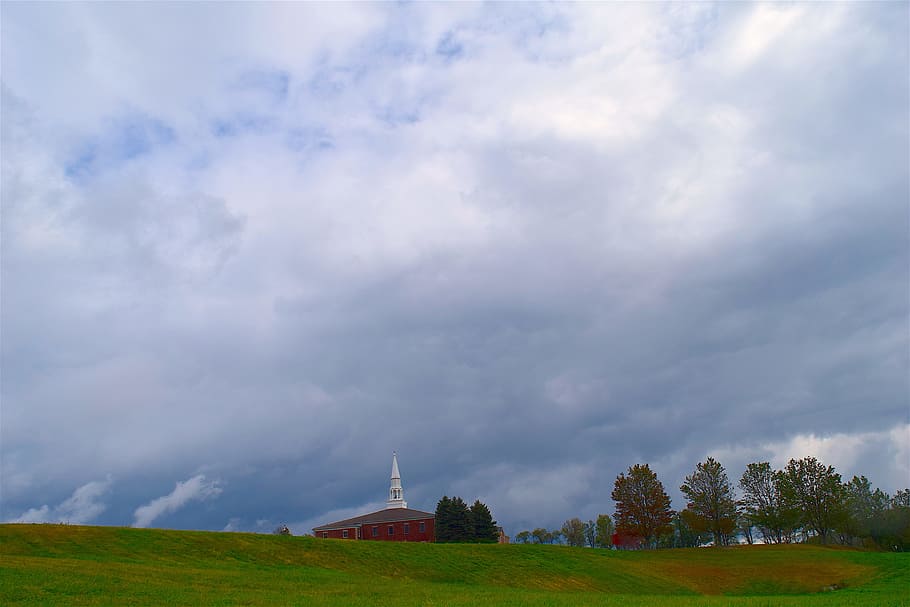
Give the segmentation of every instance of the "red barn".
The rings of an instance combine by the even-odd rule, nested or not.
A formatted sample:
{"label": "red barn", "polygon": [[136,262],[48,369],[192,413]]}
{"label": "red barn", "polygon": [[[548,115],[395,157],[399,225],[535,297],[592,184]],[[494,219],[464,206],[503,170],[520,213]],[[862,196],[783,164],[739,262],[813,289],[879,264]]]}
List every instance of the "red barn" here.
{"label": "red barn", "polygon": [[369,540],[431,542],[435,540],[435,514],[407,508],[407,504],[403,499],[403,492],[397,460],[397,454],[393,453],[391,481],[388,504],[385,509],[356,517],[322,525],[313,529],[314,535],[318,538]]}

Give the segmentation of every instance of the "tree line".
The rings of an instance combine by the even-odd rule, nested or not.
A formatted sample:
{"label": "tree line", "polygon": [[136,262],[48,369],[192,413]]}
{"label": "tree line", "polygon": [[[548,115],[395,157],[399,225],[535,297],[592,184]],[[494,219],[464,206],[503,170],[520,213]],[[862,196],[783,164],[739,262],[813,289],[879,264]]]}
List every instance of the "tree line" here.
{"label": "tree line", "polygon": [[595,521],[571,518],[555,531],[540,528],[516,534],[515,541],[521,543],[563,543],[573,546],[637,548],[687,547],[709,544],[724,546],[740,542],[789,543],[810,541],[905,551],[910,549],[910,490],[904,488],[892,496],[872,486],[866,476],[855,476],[846,483],[832,466],[826,466],[813,457],[791,459],[782,470],[774,470],[769,462],[750,463],[738,481],[739,497],[722,464],[710,457],[697,465],[679,488],[687,502],[684,510],[674,511],[663,485],[647,464],[636,464],[617,476],[611,496],[615,503],[614,515],[600,514]]}
{"label": "tree line", "polygon": [[435,515],[435,530],[436,542],[459,542],[490,543],[498,541],[499,535],[498,528],[487,505],[477,499],[469,508],[461,497],[453,497],[443,496],[437,504]]}
{"label": "tree line", "polygon": [[517,543],[557,544],[565,543],[571,546],[586,546],[594,548],[609,548],[611,545],[614,528],[612,519],[608,515],[600,514],[597,519],[585,522],[576,517],[566,521],[560,529],[548,531],[544,528],[537,528],[532,531],[520,531],[514,538]]}

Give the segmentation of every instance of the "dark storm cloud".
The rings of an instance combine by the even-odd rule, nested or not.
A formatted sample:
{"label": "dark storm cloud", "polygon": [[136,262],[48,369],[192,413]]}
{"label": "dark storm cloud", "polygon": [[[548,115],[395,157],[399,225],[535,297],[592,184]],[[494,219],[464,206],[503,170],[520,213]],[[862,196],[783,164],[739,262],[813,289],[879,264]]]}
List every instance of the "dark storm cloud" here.
{"label": "dark storm cloud", "polygon": [[[485,499],[508,530],[612,511],[609,493],[616,474],[635,462],[652,462],[671,492],[709,452],[722,456],[734,478],[749,461],[816,454],[834,457],[841,473],[861,473],[893,492],[908,470],[908,119],[906,6],[496,7],[465,6],[340,8],[302,38],[284,30],[287,19],[314,22],[307,8],[236,8],[218,33],[204,27],[205,11],[186,9],[178,38],[186,48],[194,31],[211,42],[197,60],[179,62],[156,39],[137,38],[145,71],[111,56],[139,16],[168,23],[176,10],[69,8],[91,26],[60,36],[59,45],[30,52],[24,29],[57,30],[55,11],[4,7],[2,330],[4,519],[51,520],[77,511],[79,522],[269,531],[283,521],[300,533],[321,519],[352,515],[385,500],[390,451],[398,448],[408,503],[429,510],[442,494]],[[84,82],[70,107],[56,103],[56,72]],[[71,46],[110,61],[74,61]]]}

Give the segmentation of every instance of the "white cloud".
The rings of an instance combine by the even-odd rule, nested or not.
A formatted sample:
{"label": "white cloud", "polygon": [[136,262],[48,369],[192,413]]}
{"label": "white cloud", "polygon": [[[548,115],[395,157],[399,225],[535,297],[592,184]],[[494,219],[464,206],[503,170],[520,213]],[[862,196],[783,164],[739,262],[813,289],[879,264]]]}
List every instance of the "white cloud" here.
{"label": "white cloud", "polygon": [[21,515],[10,522],[17,523],[36,523],[57,522],[61,522],[51,515],[51,511],[48,505],[44,505],[39,508],[31,508]]}
{"label": "white cloud", "polygon": [[56,510],[61,519],[77,524],[84,523],[95,519],[106,509],[106,505],[97,500],[106,494],[112,482],[109,476],[108,480],[90,482],[77,489],[70,498],[59,505]]}
{"label": "white cloud", "polygon": [[236,532],[242,530],[240,526],[242,522],[239,517],[231,517],[228,522],[222,529],[222,531],[229,532]]}
{"label": "white cloud", "polygon": [[737,446],[713,450],[710,454],[727,466],[728,474],[735,483],[747,463],[767,461],[780,470],[791,459],[799,459],[810,456],[827,465],[833,466],[845,480],[862,475],[868,476],[873,485],[891,493],[910,486],[910,424],[899,424],[889,429],[875,432],[840,432],[824,435],[809,433],[795,435],[786,440],[752,444],[745,442]]}
{"label": "white cloud", "polygon": [[217,480],[206,481],[205,475],[201,474],[184,481],[177,482],[175,488],[170,494],[157,498],[146,504],[137,508],[134,514],[134,527],[147,527],[158,518],[163,515],[175,512],[184,507],[189,501],[203,501],[214,498],[221,494],[222,490]]}
{"label": "white cloud", "polygon": [[30,509],[12,521],[20,523],[47,522],[61,522],[73,524],[83,524],[93,521],[105,511],[108,506],[100,500],[108,493],[112,484],[110,475],[106,480],[89,482],[76,489],[71,496],[56,506],[52,508],[47,505]]}
{"label": "white cloud", "polygon": [[777,40],[786,34],[788,30],[796,25],[806,12],[799,5],[793,6],[764,4],[756,6],[744,21],[741,27],[731,35],[735,41],[731,50],[730,59],[734,66],[740,69],[747,66],[758,59]]}
{"label": "white cloud", "polygon": [[772,464],[782,468],[791,459],[813,456],[827,465],[834,466],[847,480],[854,475],[865,475],[891,493],[910,485],[910,424],[901,424],[885,431],[853,433],[844,432],[823,436],[812,434],[797,435],[787,441],[768,444],[764,448],[773,454]]}

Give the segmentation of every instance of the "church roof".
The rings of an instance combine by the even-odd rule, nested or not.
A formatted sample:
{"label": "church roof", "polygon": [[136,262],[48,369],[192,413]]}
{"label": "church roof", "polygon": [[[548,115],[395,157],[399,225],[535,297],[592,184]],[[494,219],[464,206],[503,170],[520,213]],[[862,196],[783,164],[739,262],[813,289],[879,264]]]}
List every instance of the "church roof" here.
{"label": "church roof", "polygon": [[324,531],[341,528],[347,528],[366,525],[415,520],[421,520],[429,518],[435,518],[435,514],[417,510],[405,508],[400,508],[388,509],[389,508],[352,518],[330,523],[313,528],[314,531]]}

